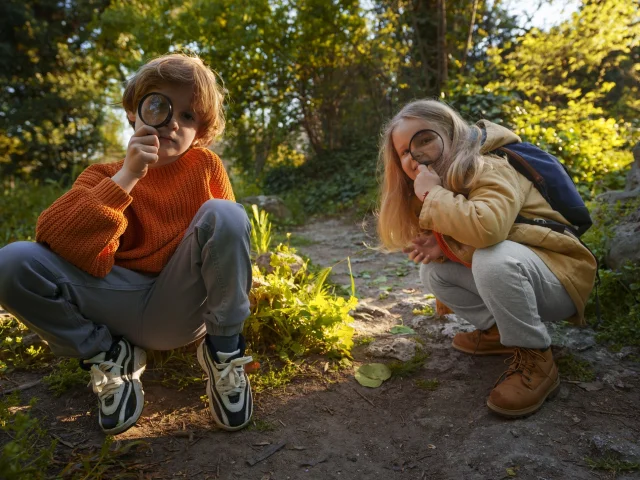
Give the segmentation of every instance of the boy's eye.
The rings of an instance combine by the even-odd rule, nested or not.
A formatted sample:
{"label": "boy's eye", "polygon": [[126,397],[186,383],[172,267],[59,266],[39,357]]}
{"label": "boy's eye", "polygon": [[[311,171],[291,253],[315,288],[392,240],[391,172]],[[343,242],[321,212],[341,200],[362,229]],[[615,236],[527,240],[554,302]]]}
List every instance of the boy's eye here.
{"label": "boy's eye", "polygon": [[193,114],[186,112],[182,114],[182,116],[185,120],[190,121],[191,121],[195,120],[195,116]]}

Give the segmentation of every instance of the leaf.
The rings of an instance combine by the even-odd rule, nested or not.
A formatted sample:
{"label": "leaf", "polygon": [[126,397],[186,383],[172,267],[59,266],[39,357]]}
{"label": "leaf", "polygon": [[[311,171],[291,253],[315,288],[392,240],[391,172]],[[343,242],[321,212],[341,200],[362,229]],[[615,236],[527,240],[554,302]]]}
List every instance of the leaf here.
{"label": "leaf", "polygon": [[380,387],[383,381],[379,379],[373,379],[362,374],[359,371],[355,373],[355,377],[358,382],[363,386],[371,388],[375,388]]}
{"label": "leaf", "polygon": [[381,276],[379,276],[375,279],[373,281],[374,284],[379,284],[384,283],[387,281],[387,277],[383,275]]}
{"label": "leaf", "polygon": [[395,326],[390,329],[390,333],[395,334],[413,334],[417,333],[411,328],[403,325],[398,325],[396,326]]}
{"label": "leaf", "polygon": [[351,283],[351,296],[355,297],[356,295],[354,277],[352,270],[350,259],[351,258],[347,257],[347,260],[350,277]]}
{"label": "leaf", "polygon": [[507,468],[506,470],[506,474],[510,477],[516,477],[517,475],[516,471],[512,468]]}
{"label": "leaf", "polygon": [[370,378],[374,379],[378,379],[384,381],[391,377],[391,371],[387,365],[380,363],[372,363],[368,364],[365,364],[359,367],[358,372]]}

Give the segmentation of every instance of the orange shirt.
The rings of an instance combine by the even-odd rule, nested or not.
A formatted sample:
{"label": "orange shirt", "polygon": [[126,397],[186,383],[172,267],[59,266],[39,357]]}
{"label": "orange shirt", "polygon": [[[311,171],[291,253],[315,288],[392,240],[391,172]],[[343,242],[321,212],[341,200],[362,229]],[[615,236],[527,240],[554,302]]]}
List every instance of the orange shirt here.
{"label": "orange shirt", "polygon": [[173,163],[156,168],[150,168],[146,176],[138,182],[129,195],[110,178],[122,167],[124,160],[108,164],[91,165],[79,176],[72,188],[41,214],[37,222],[36,241],[46,244],[56,253],[83,270],[97,277],[105,277],[114,265],[145,273],[158,274],[171,258],[201,204],[212,198],[235,200],[229,178],[219,157],[206,148],[193,148]]}

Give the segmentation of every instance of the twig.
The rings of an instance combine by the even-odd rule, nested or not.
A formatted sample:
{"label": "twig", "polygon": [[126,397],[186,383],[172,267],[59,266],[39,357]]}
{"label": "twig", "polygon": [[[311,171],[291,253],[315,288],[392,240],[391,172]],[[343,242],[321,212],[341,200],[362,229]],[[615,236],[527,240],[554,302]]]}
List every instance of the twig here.
{"label": "twig", "polygon": [[66,441],[59,436],[53,433],[50,433],[50,436],[59,441],[59,443],[60,443],[65,446],[72,449],[76,447],[77,445],[78,444],[73,444],[69,442]]}
{"label": "twig", "polygon": [[366,401],[374,407],[375,407],[375,404],[369,399],[355,389],[353,389],[355,393],[356,393]]}
{"label": "twig", "polygon": [[7,390],[1,390],[0,395],[6,395],[16,391],[23,391],[38,385],[42,382],[42,378],[35,381],[29,382]]}
{"label": "twig", "polygon": [[267,448],[262,452],[258,455],[251,459],[248,459],[247,462],[251,467],[269,457],[285,446],[287,442],[282,442],[272,445],[271,447]]}

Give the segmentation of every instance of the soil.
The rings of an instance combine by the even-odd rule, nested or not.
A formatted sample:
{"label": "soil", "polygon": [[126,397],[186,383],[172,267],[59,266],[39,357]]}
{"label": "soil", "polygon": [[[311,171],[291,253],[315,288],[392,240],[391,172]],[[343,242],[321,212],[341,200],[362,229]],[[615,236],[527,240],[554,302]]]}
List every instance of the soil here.
{"label": "soil", "polygon": [[[440,318],[413,313],[434,301],[425,297],[418,278],[418,269],[401,254],[384,254],[367,247],[375,244],[375,237],[366,233],[371,228],[347,216],[339,218],[319,219],[292,231],[297,250],[318,265],[331,266],[349,256],[361,305],[355,313],[358,345],[354,350],[354,365],[392,360],[372,356],[371,350],[403,337],[403,347],[421,348],[428,356],[416,373],[404,378],[393,377],[375,389],[362,387],[354,380],[353,369],[325,370],[325,359],[307,360],[301,375],[285,387],[256,396],[254,422],[244,431],[229,433],[216,429],[202,400],[203,384],[192,385],[182,390],[163,384],[161,367],[151,365],[143,377],[146,405],[138,424],[116,438],[118,443],[142,439],[146,444],[122,461],[128,473],[138,473],[140,478],[247,479],[502,479],[506,478],[547,479],[640,478],[639,471],[616,473],[592,468],[589,460],[640,462],[639,351],[630,347],[614,353],[596,343],[592,330],[553,326],[554,356],[589,361],[596,377],[590,381],[570,380],[572,371],[565,374],[558,395],[533,416],[508,421],[489,412],[485,400],[504,367],[506,356],[476,357],[465,355],[450,348],[451,337],[459,330],[472,330],[471,326],[453,314]],[[25,405],[34,395],[40,399],[33,412],[52,435],[63,441],[57,445],[56,460],[63,466],[70,455],[101,445],[104,438],[97,424],[96,400],[90,391],[78,387],[57,399],[41,384],[20,393]],[[21,372],[1,380],[0,387],[5,388],[39,379],[43,372]],[[347,262],[336,264],[331,279],[335,284],[350,284]],[[401,324],[414,328],[416,335],[390,335],[390,327]],[[282,448],[251,467],[248,461],[283,443]],[[425,389],[426,380],[438,380],[434,390]],[[8,441],[0,433],[0,444]]]}

